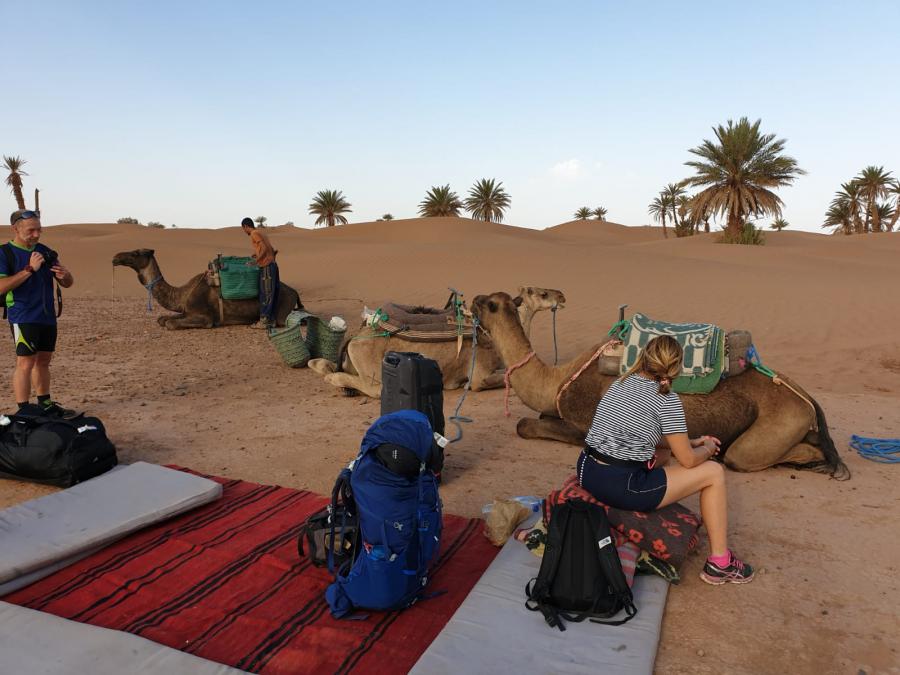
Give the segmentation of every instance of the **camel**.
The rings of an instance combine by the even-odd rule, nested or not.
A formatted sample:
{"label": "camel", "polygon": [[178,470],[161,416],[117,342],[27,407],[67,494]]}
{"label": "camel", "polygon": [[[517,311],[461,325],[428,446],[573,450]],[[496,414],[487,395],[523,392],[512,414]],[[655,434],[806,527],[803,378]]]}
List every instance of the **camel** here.
{"label": "camel", "polygon": [[[141,284],[150,290],[158,304],[177,314],[160,316],[157,322],[163,327],[171,330],[194,328],[211,328],[217,326],[253,324],[259,320],[259,303],[256,298],[241,300],[226,300],[220,298],[219,290],[209,284],[206,273],[197,274],[181,287],[172,286],[164,280],[152,249],[138,249],[115,254],[112,261],[113,266],[126,266],[136,271]],[[303,309],[297,291],[281,282],[279,289],[276,317],[277,326],[283,326],[287,315],[295,308]]]}
{"label": "camel", "polygon": [[[808,401],[752,368],[741,374],[726,378],[710,394],[682,396],[689,434],[693,436],[712,435],[722,440],[724,464],[733,470],[748,472],[783,464],[830,474],[839,479],[849,478],[849,471],[838,455],[821,407],[794,382],[780,378],[804,395]],[[510,383],[522,403],[540,414],[540,418],[521,418],[517,425],[518,436],[530,439],[540,438],[582,445],[600,397],[616,377],[602,374],[596,365],[592,365],[559,393],[572,377],[597,351],[600,345],[595,345],[567,363],[549,366],[536,357],[517,317],[514,301],[507,293],[497,292],[487,296],[479,295],[473,301],[471,310],[490,337],[497,352],[508,368]]]}
{"label": "camel", "polygon": [[[345,343],[342,349],[339,366],[325,359],[312,359],[308,365],[314,371],[325,376],[325,381],[336,387],[360,392],[372,398],[380,399],[382,360],[388,351],[414,351],[436,361],[442,372],[444,389],[451,390],[463,387],[469,379],[472,355],[472,341],[465,340],[459,353],[457,341],[429,342],[410,341],[399,336],[382,337],[366,326],[359,334]],[[503,386],[502,363],[487,337],[483,333],[478,336],[475,364],[470,385],[473,392]],[[536,287],[520,287],[520,294],[515,300],[521,322],[530,329],[532,318],[537,312],[565,307],[565,296],[561,291]]]}

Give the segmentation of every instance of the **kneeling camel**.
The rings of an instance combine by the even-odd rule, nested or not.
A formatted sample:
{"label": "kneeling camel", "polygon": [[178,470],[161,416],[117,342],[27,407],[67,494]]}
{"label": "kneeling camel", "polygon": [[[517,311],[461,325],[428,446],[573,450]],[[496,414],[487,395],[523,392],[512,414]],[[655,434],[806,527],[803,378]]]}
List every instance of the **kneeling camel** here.
{"label": "kneeling camel", "polygon": [[[308,362],[311,369],[325,376],[325,381],[336,387],[358,391],[372,398],[380,398],[382,360],[388,351],[417,352],[437,362],[441,370],[445,390],[462,388],[468,380],[471,358],[471,339],[466,339],[458,353],[456,339],[438,342],[411,341],[398,335],[386,337],[364,326],[359,334],[344,343],[339,365],[320,358]],[[502,363],[488,336],[481,333],[478,338],[475,364],[470,387],[474,392],[503,386]],[[520,294],[515,300],[517,309],[516,320],[519,325],[530,327],[533,316],[539,311],[563,309],[566,299],[561,291],[528,286],[519,288]]]}
{"label": "kneeling camel", "polygon": [[[220,298],[219,289],[210,285],[205,272],[194,276],[185,285],[178,287],[172,286],[163,277],[153,251],[149,248],[117,253],[112,260],[113,266],[126,266],[136,271],[140,283],[151,292],[158,304],[177,314],[160,316],[157,323],[168,329],[209,328],[217,326],[252,324],[259,320],[259,303],[257,298],[238,300],[225,300]],[[294,309],[302,307],[297,291],[281,282],[276,309],[276,324],[283,327],[287,315]]]}
{"label": "kneeling camel", "polygon": [[[808,401],[753,369],[725,379],[708,395],[682,395],[689,435],[712,435],[721,438],[725,465],[737,471],[756,471],[781,464],[828,473],[837,478],[849,478],[849,472],[840,457],[829,434],[823,411],[813,399],[795,384],[790,382]],[[505,365],[517,365],[510,373],[510,382],[521,402],[542,415],[539,419],[525,418],[518,421],[517,432],[521,437],[549,439],[579,445],[583,443],[599,399],[615,378],[602,374],[596,364],[589,366],[582,375],[563,388],[577,371],[596,353],[600,345],[596,345],[569,362],[554,367],[545,364],[535,356],[518,320],[513,299],[506,293],[499,292],[478,296],[472,302],[472,311],[488,334]]]}

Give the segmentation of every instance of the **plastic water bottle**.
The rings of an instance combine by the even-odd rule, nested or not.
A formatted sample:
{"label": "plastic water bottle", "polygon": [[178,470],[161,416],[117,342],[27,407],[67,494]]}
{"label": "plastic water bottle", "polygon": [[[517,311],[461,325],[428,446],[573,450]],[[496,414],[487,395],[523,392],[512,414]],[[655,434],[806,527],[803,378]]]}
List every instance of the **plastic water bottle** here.
{"label": "plastic water bottle", "polygon": [[[531,511],[532,513],[536,513],[540,512],[541,498],[534,496],[517,496],[511,498],[512,500],[520,503]],[[486,515],[492,511],[493,503],[491,503],[484,506],[482,510],[483,515]]]}

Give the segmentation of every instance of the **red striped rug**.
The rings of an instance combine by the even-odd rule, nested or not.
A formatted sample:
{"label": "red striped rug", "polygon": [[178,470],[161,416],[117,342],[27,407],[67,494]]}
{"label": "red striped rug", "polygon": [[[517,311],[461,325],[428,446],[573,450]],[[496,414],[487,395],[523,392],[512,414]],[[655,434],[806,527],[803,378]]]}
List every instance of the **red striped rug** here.
{"label": "red striped rug", "polygon": [[447,593],[418,603],[403,612],[371,613],[366,621],[339,621],[332,619],[323,596],[331,575],[299,558],[296,543],[299,529],[306,516],[323,507],[327,499],[309,492],[212,477],[225,486],[221,500],[138,533],[3,599],[77,621],[133,633],[166,645],[250,672],[276,674],[323,673],[406,673],[444,626],[497,553],[482,534],[482,521],[445,514],[441,549],[429,588]]}

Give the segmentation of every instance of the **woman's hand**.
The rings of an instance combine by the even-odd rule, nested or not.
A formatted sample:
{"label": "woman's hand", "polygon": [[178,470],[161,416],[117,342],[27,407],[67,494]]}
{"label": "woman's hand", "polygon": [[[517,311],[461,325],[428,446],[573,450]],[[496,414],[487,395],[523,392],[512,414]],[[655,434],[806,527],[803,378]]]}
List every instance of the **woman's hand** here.
{"label": "woman's hand", "polygon": [[708,458],[711,458],[717,454],[720,450],[721,441],[718,438],[710,436],[703,436],[696,439],[691,439],[691,446],[694,448],[703,448],[708,454]]}

